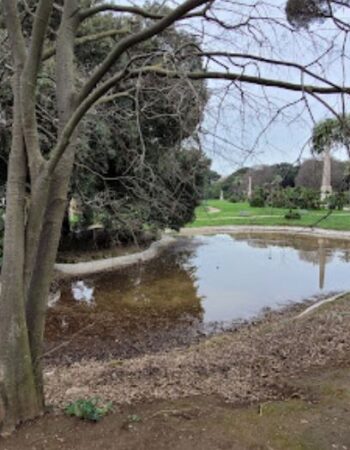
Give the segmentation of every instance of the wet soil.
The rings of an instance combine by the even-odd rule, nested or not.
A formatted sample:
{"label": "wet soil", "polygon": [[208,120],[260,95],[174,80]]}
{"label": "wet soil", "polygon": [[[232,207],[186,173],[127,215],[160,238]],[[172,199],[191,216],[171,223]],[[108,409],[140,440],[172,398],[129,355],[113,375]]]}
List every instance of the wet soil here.
{"label": "wet soil", "polygon": [[198,342],[205,337],[200,322],[193,317],[185,314],[181,317],[174,317],[172,311],[160,312],[156,309],[131,311],[127,308],[118,310],[117,314],[104,311],[95,311],[92,315],[87,305],[87,311],[74,311],[74,306],[60,304],[59,313],[49,311],[46,329],[46,339],[44,357],[47,364],[61,364],[68,365],[86,359],[106,360],[113,359],[123,359],[135,357],[150,353],[162,352],[177,347],[186,346]]}

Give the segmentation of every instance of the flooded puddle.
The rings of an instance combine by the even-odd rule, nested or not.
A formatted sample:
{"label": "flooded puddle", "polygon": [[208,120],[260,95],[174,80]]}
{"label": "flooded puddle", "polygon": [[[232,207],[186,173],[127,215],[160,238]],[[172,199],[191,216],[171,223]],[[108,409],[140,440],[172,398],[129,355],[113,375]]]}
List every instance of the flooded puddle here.
{"label": "flooded puddle", "polygon": [[63,286],[61,298],[49,311],[46,332],[47,358],[69,363],[82,358],[120,358],[138,355],[148,351],[156,351],[196,341],[207,333],[229,328],[262,312],[266,308],[275,308],[315,296],[324,295],[350,289],[349,275],[350,267],[350,243],[322,238],[311,238],[274,235],[219,235],[192,238],[180,238],[159,257],[147,263],[100,275],[71,281]]}

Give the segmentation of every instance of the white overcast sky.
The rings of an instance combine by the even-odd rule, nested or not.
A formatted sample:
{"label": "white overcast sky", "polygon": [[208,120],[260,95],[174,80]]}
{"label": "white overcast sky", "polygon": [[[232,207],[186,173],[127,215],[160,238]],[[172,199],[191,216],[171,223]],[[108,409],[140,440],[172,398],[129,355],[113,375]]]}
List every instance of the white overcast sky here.
{"label": "white overcast sky", "polygon": [[[241,85],[242,90],[221,81],[209,81],[211,96],[203,125],[202,143],[207,153],[213,161],[213,168],[225,175],[244,165],[268,164],[285,161],[294,162],[298,159],[310,156],[308,141],[310,137],[314,120],[318,121],[331,116],[331,112],[315,99],[309,99],[308,105],[299,103],[285,110],[284,114],[270,123],[278,109],[299,100],[302,95],[275,88],[263,88]],[[329,21],[312,25],[310,32],[302,31],[292,33],[284,15],[285,0],[239,0],[216,0],[216,15],[230,25],[242,23],[249,13],[255,17],[250,33],[246,28],[235,31],[220,28],[215,24],[192,20],[181,24],[203,38],[204,49],[234,52],[243,52],[296,62],[300,64],[309,63],[320,57],[321,64],[311,66],[312,70],[335,83],[339,84],[350,85],[350,64],[347,57],[341,58],[344,35]],[[259,72],[264,77],[300,82],[300,72],[293,69],[275,69],[270,66],[252,65],[245,68],[245,73],[255,75]],[[344,104],[338,97],[323,97],[337,112],[341,112]],[[115,0],[115,3],[143,6],[144,0]],[[165,0],[164,3],[171,6],[181,3],[180,0]],[[210,62],[209,70],[223,70],[220,66]],[[331,44],[334,50],[321,57]],[[345,152],[338,151],[336,156],[344,158]],[[240,68],[229,66],[230,70],[237,72]],[[248,6],[254,3],[258,6],[253,10]],[[349,50],[345,43],[345,55],[349,55]],[[350,17],[341,16],[349,22]],[[310,82],[309,78],[304,78],[305,83]],[[311,84],[319,84],[314,79]],[[350,99],[344,99],[346,105]],[[265,19],[259,20],[262,15]]]}

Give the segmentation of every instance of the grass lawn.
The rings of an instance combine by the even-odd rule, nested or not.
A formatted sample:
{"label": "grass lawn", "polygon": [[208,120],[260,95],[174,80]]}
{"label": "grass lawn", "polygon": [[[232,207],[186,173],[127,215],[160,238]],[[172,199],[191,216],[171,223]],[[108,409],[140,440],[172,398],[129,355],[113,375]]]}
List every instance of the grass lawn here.
{"label": "grass lawn", "polygon": [[233,203],[223,200],[206,200],[203,204],[196,209],[196,220],[186,226],[191,227],[217,226],[230,225],[280,225],[301,226],[310,227],[315,226],[321,228],[339,230],[350,230],[350,211],[333,211],[330,216],[320,221],[328,212],[327,210],[309,211],[304,210],[300,212],[302,216],[300,220],[288,220],[283,217],[288,210],[284,209],[268,207],[260,208],[250,207],[248,203]]}

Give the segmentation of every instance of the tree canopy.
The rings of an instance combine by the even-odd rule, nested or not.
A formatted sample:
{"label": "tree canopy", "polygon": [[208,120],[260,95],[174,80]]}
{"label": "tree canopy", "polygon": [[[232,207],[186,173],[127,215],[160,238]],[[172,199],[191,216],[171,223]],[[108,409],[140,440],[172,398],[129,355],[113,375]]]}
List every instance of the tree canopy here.
{"label": "tree canopy", "polygon": [[322,21],[331,18],[338,27],[344,30],[349,30],[349,24],[347,20],[343,20],[342,16],[337,14],[338,12],[343,10],[347,11],[350,6],[350,2],[347,0],[342,1],[334,0],[288,0],[286,4],[286,14],[289,21],[293,26],[300,27],[307,27],[312,23],[316,21]]}
{"label": "tree canopy", "polygon": [[[159,79],[153,75],[140,73],[137,78],[133,78],[123,86],[124,91],[106,98],[92,109],[82,122],[77,154],[71,186],[70,195],[79,198],[83,211],[84,219],[81,225],[88,226],[97,221],[102,222],[111,238],[137,238],[145,226],[178,228],[192,219],[194,209],[202,197],[205,176],[210,162],[198,148],[188,148],[184,141],[196,137],[196,130],[201,122],[208,95],[204,79],[190,84],[186,79]],[[148,20],[142,17],[136,21],[110,14],[94,17],[82,26],[81,36],[103,34],[104,38],[96,41],[87,41],[83,46],[80,41],[76,46],[77,68],[82,79],[109,54],[118,37],[131,29],[140,29]],[[165,61],[164,48],[170,56],[180,47],[185,58],[188,47],[200,48],[195,37],[186,32],[171,27],[151,41],[134,47],[129,55],[133,58],[142,60],[146,55],[150,65],[162,64],[171,68],[175,65],[171,56]],[[52,119],[57,112],[52,100],[55,91],[54,68],[49,60],[42,77],[37,107],[40,140],[42,147],[49,151],[52,136],[57,136],[57,126]],[[6,182],[6,161],[10,146],[10,127],[4,126],[1,131],[2,147],[2,185]],[[11,123],[11,90],[8,77],[0,96],[1,109],[6,112],[7,123]],[[184,69],[203,70],[201,59],[186,59]],[[57,29],[57,17],[53,16],[51,26]],[[119,30],[117,36],[108,30]],[[121,63],[116,65],[116,71],[122,67]],[[6,59],[6,53],[3,48],[2,57]]]}
{"label": "tree canopy", "polygon": [[322,153],[325,148],[329,148],[339,146],[345,146],[349,153],[350,147],[350,117],[347,116],[342,118],[328,118],[316,124],[313,129],[312,136],[312,148],[315,153]]}

